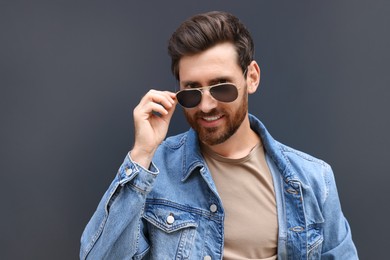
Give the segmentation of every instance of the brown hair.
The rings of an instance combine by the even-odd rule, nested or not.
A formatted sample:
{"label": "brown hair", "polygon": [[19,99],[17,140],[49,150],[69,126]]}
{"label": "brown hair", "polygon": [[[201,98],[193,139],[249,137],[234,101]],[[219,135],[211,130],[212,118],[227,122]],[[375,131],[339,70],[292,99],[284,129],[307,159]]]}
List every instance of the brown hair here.
{"label": "brown hair", "polygon": [[232,42],[235,46],[238,56],[238,63],[244,72],[249,64],[253,59],[254,51],[254,46],[253,41],[249,32],[237,17],[229,13],[217,11],[210,12],[196,15],[183,22],[172,35],[169,41],[168,47],[168,51],[171,58],[171,70],[175,77],[179,80],[179,62],[182,57],[186,55],[190,55],[199,53],[219,43],[226,42]]}

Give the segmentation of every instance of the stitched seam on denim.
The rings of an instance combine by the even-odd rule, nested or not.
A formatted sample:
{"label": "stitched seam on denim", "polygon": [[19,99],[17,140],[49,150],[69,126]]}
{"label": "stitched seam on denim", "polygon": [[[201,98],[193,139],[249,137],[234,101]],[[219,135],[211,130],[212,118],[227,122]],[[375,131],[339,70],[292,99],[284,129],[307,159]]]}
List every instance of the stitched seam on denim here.
{"label": "stitched seam on denim", "polygon": [[85,259],[88,254],[91,250],[95,243],[102,233],[103,230],[108,218],[108,213],[109,207],[112,203],[110,202],[111,200],[116,198],[118,196],[113,197],[115,193],[116,193],[119,186],[117,183],[116,185],[111,192],[109,196],[109,199],[105,205],[105,215],[97,231],[93,237],[92,237],[91,241],[84,251],[83,259]]}
{"label": "stitched seam on denim", "polygon": [[145,219],[157,227],[165,232],[170,233],[174,232],[187,227],[197,227],[197,226],[196,222],[192,220],[189,222],[184,223],[180,224],[178,224],[172,227],[173,228],[168,228],[164,225],[159,222],[154,220],[155,219],[147,218],[145,215],[144,217]]}
{"label": "stitched seam on denim", "polygon": [[214,213],[212,214],[208,211],[196,208],[185,206],[181,206],[183,205],[168,200],[160,199],[147,199],[146,202],[148,204],[168,206],[184,211],[190,213],[194,213],[214,220],[218,222],[222,222],[221,217],[220,215],[215,216],[217,215]]}
{"label": "stitched seam on denim", "polygon": [[312,251],[314,249],[324,241],[323,237],[321,236],[315,243],[310,246],[309,245],[308,252],[308,253]]}
{"label": "stitched seam on denim", "polygon": [[101,234],[106,222],[108,218],[108,215],[105,215],[105,216],[97,231],[93,237],[92,238],[91,242],[88,246],[85,251],[84,258],[84,260],[96,242],[98,238]]}
{"label": "stitched seam on denim", "polygon": [[135,185],[131,183],[128,183],[129,188],[131,188],[136,192],[143,194],[141,195],[145,195],[150,191],[148,190],[144,190]]}

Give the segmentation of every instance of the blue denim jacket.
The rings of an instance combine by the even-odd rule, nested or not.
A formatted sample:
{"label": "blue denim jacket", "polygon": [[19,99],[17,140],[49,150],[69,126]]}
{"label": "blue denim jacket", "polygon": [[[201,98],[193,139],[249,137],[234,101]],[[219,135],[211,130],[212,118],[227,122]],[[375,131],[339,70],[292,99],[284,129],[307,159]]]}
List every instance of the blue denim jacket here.
{"label": "blue denim jacket", "polygon": [[[224,240],[224,209],[212,178],[200,152],[196,133],[191,129],[187,132],[167,139],[159,147],[148,170],[136,164],[127,156],[84,231],[81,238],[80,259],[222,259]],[[341,210],[334,177],[330,166],[322,161],[286,146],[274,140],[259,120],[250,114],[251,127],[261,136],[266,152],[266,158],[273,177],[278,213],[278,259],[358,259],[357,252],[352,240],[350,228]]]}

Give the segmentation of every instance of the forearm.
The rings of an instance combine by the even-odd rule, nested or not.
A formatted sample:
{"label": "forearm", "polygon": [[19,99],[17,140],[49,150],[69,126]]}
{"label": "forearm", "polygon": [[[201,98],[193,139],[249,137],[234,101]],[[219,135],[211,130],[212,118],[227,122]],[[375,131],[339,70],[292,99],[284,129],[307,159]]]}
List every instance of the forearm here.
{"label": "forearm", "polygon": [[115,255],[115,257],[122,256],[125,258],[130,258],[137,252],[136,243],[139,236],[139,228],[146,197],[153,185],[157,172],[156,168],[151,164],[151,171],[144,169],[130,160],[128,155],[118,172],[118,173],[101,200],[95,212],[84,231],[81,240],[80,258],[100,259]]}
{"label": "forearm", "polygon": [[155,150],[154,150],[150,152],[143,149],[139,149],[135,148],[129,152],[129,154],[133,161],[141,166],[146,169],[147,169],[150,167]]}

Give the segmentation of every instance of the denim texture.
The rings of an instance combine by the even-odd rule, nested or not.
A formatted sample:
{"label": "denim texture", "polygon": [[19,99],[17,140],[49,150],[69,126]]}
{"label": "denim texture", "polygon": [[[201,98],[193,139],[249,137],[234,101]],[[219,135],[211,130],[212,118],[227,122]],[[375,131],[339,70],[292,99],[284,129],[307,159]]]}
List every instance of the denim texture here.
{"label": "denim texture", "polygon": [[[222,259],[224,239],[224,209],[210,173],[200,152],[196,133],[192,129],[177,136],[167,138],[159,147],[148,170],[133,162],[129,156],[126,157],[115,178],[104,195],[81,237],[80,259],[208,259]],[[353,242],[349,225],[342,212],[333,173],[331,167],[323,161],[284,145],[274,140],[260,121],[250,114],[251,127],[261,136],[266,152],[266,159],[272,173],[276,197],[278,217],[278,259],[358,259],[356,248]]]}

